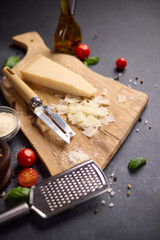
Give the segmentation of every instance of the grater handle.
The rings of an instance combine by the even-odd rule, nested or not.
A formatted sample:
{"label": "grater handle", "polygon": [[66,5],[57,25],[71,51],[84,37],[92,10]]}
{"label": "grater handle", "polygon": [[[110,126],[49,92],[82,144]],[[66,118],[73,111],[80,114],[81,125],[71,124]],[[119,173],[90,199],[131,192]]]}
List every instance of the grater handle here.
{"label": "grater handle", "polygon": [[29,105],[31,99],[37,97],[33,90],[19,77],[8,67],[4,67],[2,70],[3,75],[5,75],[8,80],[9,80],[12,85],[17,91],[26,101]]}
{"label": "grater handle", "polygon": [[30,214],[30,210],[28,204],[25,202],[24,202],[9,210],[4,212],[5,213],[0,214],[0,225],[10,222],[12,220],[18,219],[17,218],[28,214],[29,212]]}

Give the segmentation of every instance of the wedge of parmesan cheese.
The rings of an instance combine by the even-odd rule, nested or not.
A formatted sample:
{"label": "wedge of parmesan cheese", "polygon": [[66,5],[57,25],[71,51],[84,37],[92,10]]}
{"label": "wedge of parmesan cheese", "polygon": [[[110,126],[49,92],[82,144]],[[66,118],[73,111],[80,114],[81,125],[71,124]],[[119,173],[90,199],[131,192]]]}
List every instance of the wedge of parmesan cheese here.
{"label": "wedge of parmesan cheese", "polygon": [[78,96],[82,96],[89,97],[95,96],[97,89],[95,88],[82,77],[59,64],[43,56],[39,55],[35,57],[22,69],[21,70],[24,80],[50,88],[63,92]]}

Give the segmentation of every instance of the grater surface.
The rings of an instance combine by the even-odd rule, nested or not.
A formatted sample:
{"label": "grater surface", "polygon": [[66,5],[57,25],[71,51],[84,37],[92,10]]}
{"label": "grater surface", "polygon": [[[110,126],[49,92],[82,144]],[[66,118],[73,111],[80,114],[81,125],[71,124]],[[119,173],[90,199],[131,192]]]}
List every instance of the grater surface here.
{"label": "grater surface", "polygon": [[46,218],[57,214],[74,206],[92,198],[106,191],[108,185],[107,180],[104,174],[101,170],[92,160],[88,161],[50,178],[43,182],[36,185],[31,188],[30,197],[30,208],[39,214],[41,217]]}

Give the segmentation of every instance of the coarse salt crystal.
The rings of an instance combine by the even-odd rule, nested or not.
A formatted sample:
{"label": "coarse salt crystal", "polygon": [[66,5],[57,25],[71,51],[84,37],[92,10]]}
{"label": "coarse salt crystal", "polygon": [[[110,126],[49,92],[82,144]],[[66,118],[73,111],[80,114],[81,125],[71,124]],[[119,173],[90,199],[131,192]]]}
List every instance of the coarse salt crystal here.
{"label": "coarse salt crystal", "polygon": [[136,86],[137,84],[137,82],[132,83]]}
{"label": "coarse salt crystal", "polygon": [[112,178],[115,174],[113,171],[111,174],[111,176]]}
{"label": "coarse salt crystal", "polygon": [[111,208],[115,205],[112,203],[110,203],[109,206]]}
{"label": "coarse salt crystal", "polygon": [[107,191],[109,194],[112,190],[112,188],[107,188],[106,192]]}
{"label": "coarse salt crystal", "polygon": [[105,200],[101,200],[101,202],[104,206],[106,203],[106,201]]}
{"label": "coarse salt crystal", "polygon": [[113,191],[111,191],[110,194],[111,197],[115,195],[115,192]]}

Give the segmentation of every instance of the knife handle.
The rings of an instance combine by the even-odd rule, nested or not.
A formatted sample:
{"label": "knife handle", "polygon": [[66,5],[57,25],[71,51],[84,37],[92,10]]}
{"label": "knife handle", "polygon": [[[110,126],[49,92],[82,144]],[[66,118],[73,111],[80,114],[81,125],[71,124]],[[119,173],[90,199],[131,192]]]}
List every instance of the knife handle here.
{"label": "knife handle", "polygon": [[19,77],[8,67],[4,67],[2,70],[2,74],[9,80],[12,85],[21,96],[25,99],[28,104],[29,104],[31,99],[36,98],[37,96],[33,90]]}

